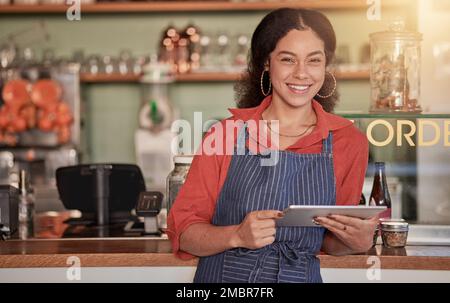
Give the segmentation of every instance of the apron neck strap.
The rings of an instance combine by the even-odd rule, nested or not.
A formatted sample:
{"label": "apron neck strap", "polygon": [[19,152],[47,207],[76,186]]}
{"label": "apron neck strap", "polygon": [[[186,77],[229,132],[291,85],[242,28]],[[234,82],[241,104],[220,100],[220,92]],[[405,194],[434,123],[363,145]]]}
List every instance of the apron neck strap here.
{"label": "apron neck strap", "polygon": [[323,141],[323,149],[322,151],[323,153],[332,154],[332,132],[330,131],[327,138],[324,140]]}
{"label": "apron neck strap", "polygon": [[235,147],[235,155],[243,155],[248,153],[248,149],[246,143],[246,142],[248,138],[247,123],[244,123],[242,127],[238,132],[237,143]]}

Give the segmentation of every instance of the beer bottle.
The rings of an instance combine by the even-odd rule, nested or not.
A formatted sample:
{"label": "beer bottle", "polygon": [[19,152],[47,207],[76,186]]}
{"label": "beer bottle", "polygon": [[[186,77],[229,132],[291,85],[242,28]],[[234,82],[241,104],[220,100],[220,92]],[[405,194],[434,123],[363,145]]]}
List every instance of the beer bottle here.
{"label": "beer bottle", "polygon": [[387,210],[383,212],[378,216],[381,218],[391,218],[391,200],[387,184],[385,170],[385,162],[375,162],[375,172],[373,185],[369,201],[369,206],[386,206]]}

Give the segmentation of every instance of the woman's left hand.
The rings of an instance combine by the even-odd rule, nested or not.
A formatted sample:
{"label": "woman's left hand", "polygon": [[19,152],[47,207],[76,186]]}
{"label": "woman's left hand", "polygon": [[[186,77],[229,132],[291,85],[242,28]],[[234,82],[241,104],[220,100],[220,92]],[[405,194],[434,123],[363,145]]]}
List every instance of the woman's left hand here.
{"label": "woman's left hand", "polygon": [[341,241],[353,251],[356,253],[365,253],[372,247],[373,241],[373,237],[378,221],[378,215],[369,219],[361,219],[353,217],[338,215],[331,215],[327,217],[319,217],[315,218],[316,222],[330,231]]}

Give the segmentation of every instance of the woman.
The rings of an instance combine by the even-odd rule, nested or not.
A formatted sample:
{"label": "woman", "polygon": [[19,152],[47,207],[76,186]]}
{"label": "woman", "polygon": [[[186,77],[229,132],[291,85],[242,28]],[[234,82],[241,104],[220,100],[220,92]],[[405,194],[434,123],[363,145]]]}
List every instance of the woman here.
{"label": "woman", "polygon": [[[368,160],[368,144],[366,138],[347,120],[331,114],[337,100],[336,81],[325,69],[333,59],[336,43],[334,31],[328,19],[320,12],[298,9],[280,9],[267,14],[257,27],[252,37],[248,75],[238,86],[239,109],[230,110],[234,116],[220,123],[241,120],[248,124],[252,121],[266,121],[268,138],[279,138],[270,148],[279,150],[276,165],[264,166],[260,165],[261,155],[249,148],[251,140],[259,142],[258,147],[265,146],[256,134],[262,129],[252,132],[243,127],[238,131],[236,146],[244,142],[245,153],[229,155],[209,154],[196,155],[187,179],[170,212],[168,220],[168,233],[173,245],[174,253],[181,258],[200,257],[194,282],[321,282],[319,259],[315,256],[321,251],[335,255],[366,252],[370,248],[377,219],[364,220],[342,216],[335,216],[315,219],[322,227],[275,227],[275,220],[283,215],[281,211],[291,204],[316,204],[331,205],[358,204]],[[227,143],[232,132],[224,132],[223,143]]]}

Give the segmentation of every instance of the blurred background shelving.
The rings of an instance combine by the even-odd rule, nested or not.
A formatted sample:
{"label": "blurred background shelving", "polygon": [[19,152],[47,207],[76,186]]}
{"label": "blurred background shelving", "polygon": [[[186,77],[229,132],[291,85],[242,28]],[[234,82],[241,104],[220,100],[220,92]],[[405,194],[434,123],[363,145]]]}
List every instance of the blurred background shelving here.
{"label": "blurred background shelving", "polygon": [[[355,0],[309,0],[307,1],[263,1],[249,2],[227,1],[160,1],[138,2],[105,2],[85,4],[80,4],[84,13],[133,13],[156,12],[180,12],[193,11],[197,12],[202,11],[208,12],[215,11],[264,11],[276,9],[282,7],[304,8],[324,10],[338,10],[359,9],[366,8],[367,4],[363,1]],[[31,14],[38,13],[57,13],[66,12],[68,5],[52,4],[25,5],[21,4],[8,5],[0,6],[0,13],[27,13]],[[385,2],[381,5],[385,8],[399,8],[407,3],[407,0],[393,0]]]}
{"label": "blurred background shelving", "polygon": [[[241,77],[241,73],[221,72],[195,72],[191,73],[177,74],[175,80],[177,82],[235,82]],[[119,73],[109,74],[99,73],[101,74],[80,73],[80,79],[81,83],[137,83],[140,79],[140,75],[124,75]],[[369,80],[369,71],[357,71],[353,72],[336,72],[335,75],[338,80]]]}
{"label": "blurred background shelving", "polygon": [[[70,58],[76,50],[83,50],[85,54],[118,55],[121,50],[128,49],[136,56],[156,54],[162,30],[170,24],[181,29],[188,24],[194,24],[203,32],[213,37],[225,32],[232,40],[241,33],[249,36],[263,16],[270,10],[285,6],[317,9],[322,11],[330,18],[336,33],[338,44],[338,52],[346,58],[348,64],[359,65],[363,47],[367,46],[369,33],[387,29],[389,23],[398,16],[405,18],[408,28],[415,30],[417,26],[415,1],[398,0],[381,2],[382,14],[381,20],[367,20],[368,3],[358,0],[316,0],[312,1],[212,1],[100,2],[91,4],[81,4],[81,21],[69,21],[66,17],[67,5],[0,5],[0,37],[7,37],[10,32],[35,27],[37,23],[44,23],[50,37],[46,42],[41,39],[32,45],[39,58],[47,48],[54,49],[58,56]],[[141,89],[138,75],[99,74],[95,75],[81,73],[81,113],[84,124],[82,136],[83,162],[96,161],[135,162],[134,133],[138,125],[137,118],[141,102]],[[194,73],[178,75],[170,90],[170,99],[179,110],[182,119],[192,122],[194,112],[202,112],[204,121],[229,117],[228,108],[235,107],[233,86],[240,74],[216,71],[212,73]],[[341,101],[337,107],[338,111],[352,110],[367,111],[369,107],[370,86],[368,70],[337,73]]]}

